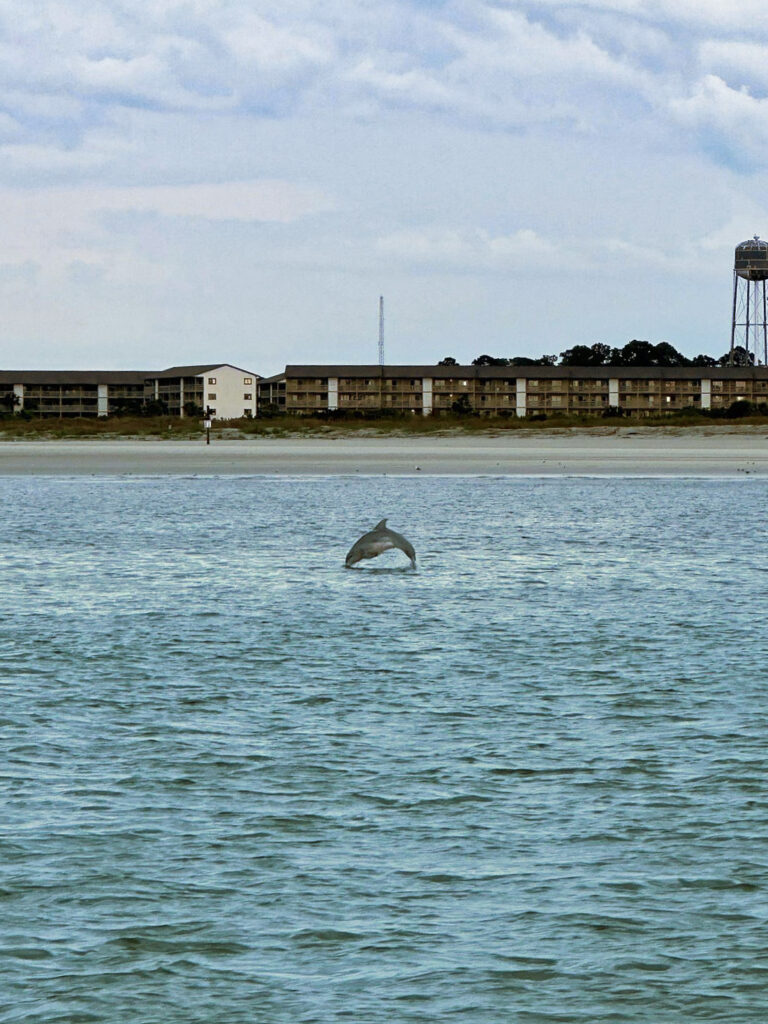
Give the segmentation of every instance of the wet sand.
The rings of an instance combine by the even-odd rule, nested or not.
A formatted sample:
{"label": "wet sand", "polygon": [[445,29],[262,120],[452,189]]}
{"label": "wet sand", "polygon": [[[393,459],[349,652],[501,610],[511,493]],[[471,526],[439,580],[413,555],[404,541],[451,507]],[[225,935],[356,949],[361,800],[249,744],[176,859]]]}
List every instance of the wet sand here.
{"label": "wet sand", "polygon": [[124,440],[53,441],[0,441],[0,475],[165,475],[260,474],[294,475],[317,474],[359,474],[626,475],[768,475],[768,429],[746,428],[721,431],[618,430],[612,433],[517,431],[495,436],[323,438],[216,440],[206,447],[204,441]]}

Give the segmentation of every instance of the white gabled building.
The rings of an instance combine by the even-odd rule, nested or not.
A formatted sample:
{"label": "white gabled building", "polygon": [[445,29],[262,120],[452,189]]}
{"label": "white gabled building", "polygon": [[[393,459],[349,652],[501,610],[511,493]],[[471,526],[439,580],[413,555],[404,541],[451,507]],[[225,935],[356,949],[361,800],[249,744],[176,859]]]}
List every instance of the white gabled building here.
{"label": "white gabled building", "polygon": [[202,365],[172,367],[146,379],[147,399],[161,403],[169,415],[200,415],[208,409],[214,419],[231,419],[256,416],[258,405],[258,387],[259,375],[252,371],[226,364],[206,364]]}

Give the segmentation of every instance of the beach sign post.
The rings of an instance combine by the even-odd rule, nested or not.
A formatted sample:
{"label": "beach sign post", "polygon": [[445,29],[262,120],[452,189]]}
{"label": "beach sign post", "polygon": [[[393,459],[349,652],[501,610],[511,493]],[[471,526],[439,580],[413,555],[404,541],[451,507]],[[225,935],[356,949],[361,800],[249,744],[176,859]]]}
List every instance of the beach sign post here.
{"label": "beach sign post", "polygon": [[204,421],[203,425],[206,432],[206,444],[210,446],[210,432],[212,420],[211,414],[210,407],[207,407],[206,409]]}

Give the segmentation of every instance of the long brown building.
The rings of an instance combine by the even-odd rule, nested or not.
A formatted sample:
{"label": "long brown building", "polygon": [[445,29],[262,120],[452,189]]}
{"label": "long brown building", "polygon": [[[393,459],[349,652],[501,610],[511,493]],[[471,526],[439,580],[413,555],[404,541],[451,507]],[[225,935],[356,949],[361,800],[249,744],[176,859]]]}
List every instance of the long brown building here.
{"label": "long brown building", "polygon": [[[690,367],[468,366],[288,365],[282,378],[286,413],[309,414],[327,411],[400,411],[426,415],[451,411],[457,404],[480,414],[526,416],[559,413],[589,415],[600,414],[610,407],[635,415],[650,415],[693,407],[706,410],[729,407],[734,401],[768,402],[768,367]],[[277,394],[280,376],[270,379],[271,394]]]}
{"label": "long brown building", "polygon": [[7,409],[26,410],[34,415],[63,417],[106,416],[139,409],[153,402],[170,415],[199,415],[206,406],[215,418],[226,419],[273,411],[301,415],[340,411],[377,413],[383,411],[428,415],[448,412],[457,407],[484,415],[528,416],[557,414],[596,415],[612,407],[637,416],[676,411],[685,408],[726,409],[737,400],[768,404],[768,367],[595,367],[529,366],[503,367],[404,365],[288,365],[284,373],[267,378],[228,364],[212,363],[157,371],[0,371],[0,398]]}
{"label": "long brown building", "polygon": [[42,417],[71,417],[106,416],[130,408],[140,406],[145,396],[145,382],[151,371],[45,370],[0,371],[0,393],[7,407],[26,411]]}

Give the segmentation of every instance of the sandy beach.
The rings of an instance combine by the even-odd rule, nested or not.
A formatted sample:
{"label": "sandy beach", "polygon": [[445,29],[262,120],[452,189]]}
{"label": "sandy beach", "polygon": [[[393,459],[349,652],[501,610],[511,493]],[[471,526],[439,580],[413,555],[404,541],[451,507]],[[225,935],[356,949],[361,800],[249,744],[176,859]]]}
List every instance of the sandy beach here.
{"label": "sandy beach", "polygon": [[43,441],[0,441],[0,475],[85,475],[334,474],[651,475],[768,475],[768,432],[764,427],[729,430],[619,430],[608,433],[531,431],[492,436],[312,438],[217,440],[206,446],[204,441],[126,440]]}

